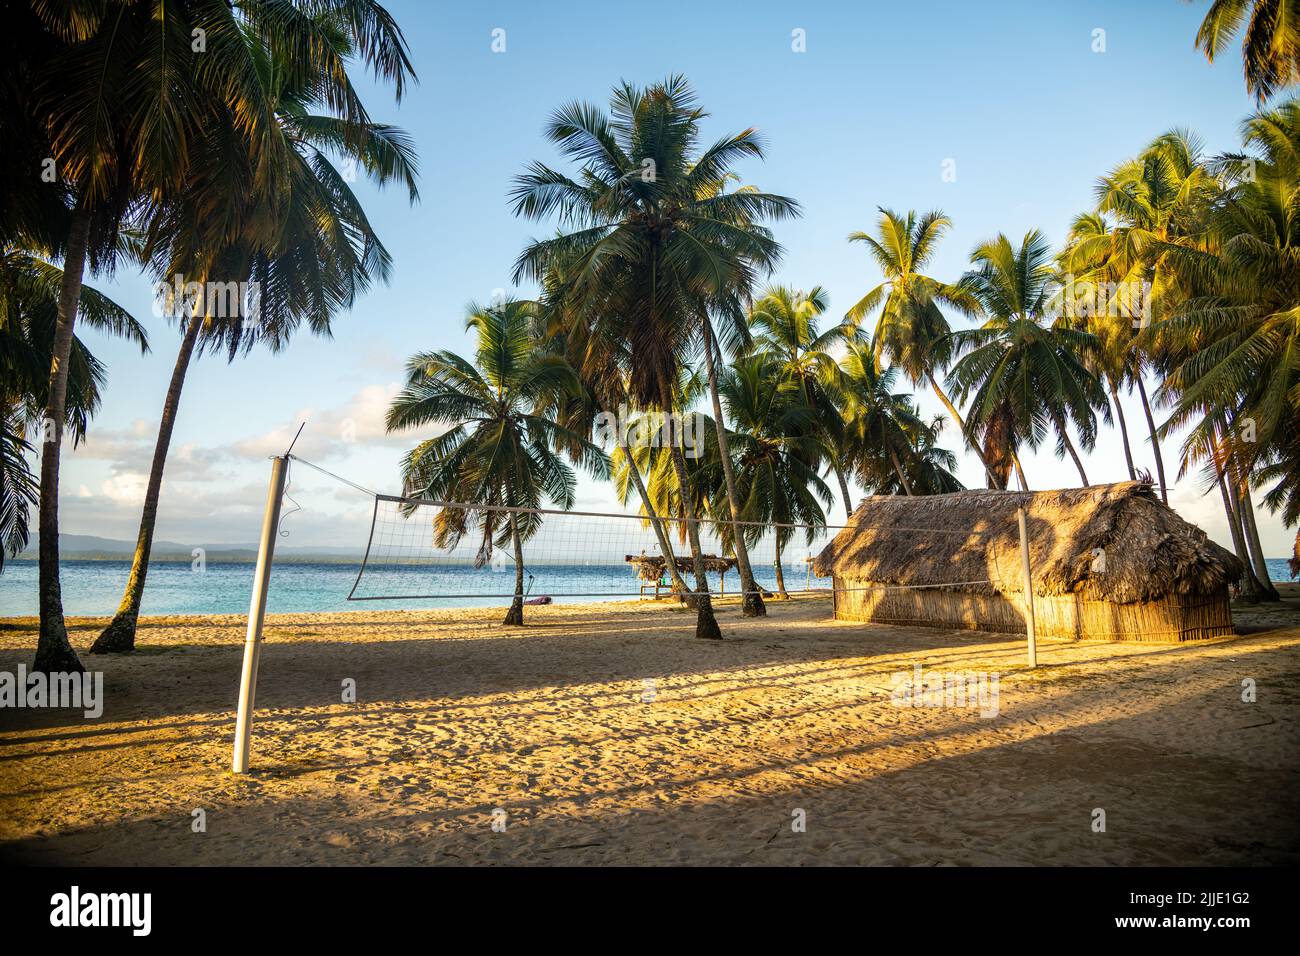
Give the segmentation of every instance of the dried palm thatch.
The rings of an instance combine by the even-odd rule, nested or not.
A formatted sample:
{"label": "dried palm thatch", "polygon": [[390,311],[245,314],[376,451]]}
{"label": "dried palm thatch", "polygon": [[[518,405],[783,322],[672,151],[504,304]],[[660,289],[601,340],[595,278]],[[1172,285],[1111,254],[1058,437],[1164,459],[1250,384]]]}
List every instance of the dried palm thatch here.
{"label": "dried palm thatch", "polygon": [[878,496],[863,500],[849,525],[815,559],[814,572],[835,578],[837,617],[1016,631],[1026,630],[1017,509],[1026,508],[1037,629],[1046,635],[1127,640],[1183,640],[1231,632],[1227,587],[1244,573],[1239,560],[1160,502],[1147,482],[1122,483],[1043,492],[971,491],[926,497]]}
{"label": "dried palm thatch", "polygon": [[1289,564],[1292,577],[1295,578],[1300,577],[1300,531],[1298,531],[1295,541],[1293,552],[1293,556],[1290,560]]}

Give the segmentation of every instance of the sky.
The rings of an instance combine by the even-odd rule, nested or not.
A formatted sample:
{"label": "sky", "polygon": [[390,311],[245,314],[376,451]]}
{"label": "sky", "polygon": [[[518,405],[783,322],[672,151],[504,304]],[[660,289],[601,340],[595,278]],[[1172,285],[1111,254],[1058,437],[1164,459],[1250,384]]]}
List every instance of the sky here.
{"label": "sky", "polygon": [[[198,546],[250,543],[257,538],[272,455],[283,452],[300,422],[307,424],[294,452],[369,489],[396,493],[401,455],[425,434],[385,435],[382,418],[412,352],[445,347],[468,354],[463,306],[502,291],[530,295],[510,284],[511,265],[526,242],[550,229],[512,216],[507,199],[513,177],[536,159],[568,169],[541,133],[550,112],[575,98],[603,105],[622,79],[641,85],[684,72],[707,110],[704,140],[756,126],[767,142],[767,158],[737,167],[744,181],[799,200],[803,218],[775,226],[786,255],[773,279],[799,288],[826,287],[835,318],[882,279],[862,247],[845,241],[850,231],[872,229],[878,208],[944,210],[954,222],[929,271],[955,281],[977,243],[1002,231],[1016,240],[1035,227],[1059,244],[1072,217],[1091,206],[1096,178],[1171,127],[1190,127],[1211,153],[1238,148],[1237,124],[1251,111],[1236,53],[1210,66],[1192,42],[1209,0],[868,2],[473,3],[455,5],[393,0],[387,5],[407,36],[419,82],[400,103],[367,78],[359,84],[374,119],[403,126],[414,138],[420,161],[420,202],[411,207],[403,190],[355,186],[395,264],[390,284],[372,289],[335,322],[332,340],[302,336],[276,356],[262,352],[230,362],[205,355],[189,371],[166,472],[157,537]],[[110,381],[87,442],[63,459],[63,531],[134,539],[161,406],[180,341],[177,329],[152,314],[152,281],[123,271],[110,281],[91,280],[146,323],[152,341],[149,355],[87,331],[84,339],[108,365]],[[363,546],[371,510],[369,497],[300,466],[292,469],[290,494],[301,509],[282,526],[297,546]],[[1217,491],[1207,496],[1195,474],[1176,482],[1170,499],[1181,514],[1230,547]],[[1023,459],[1032,489],[1076,486],[1077,471],[1046,449]],[[1107,430],[1085,462],[1093,483],[1127,478],[1118,433]],[[1155,469],[1135,396],[1124,403],[1138,466]],[[1278,518],[1259,512],[1265,553],[1288,555],[1291,537]],[[579,508],[606,509],[616,505],[610,485],[582,482]],[[971,488],[983,485],[979,461],[965,452],[958,475]],[[1169,440],[1164,452],[1171,481],[1179,470],[1178,440]],[[917,396],[928,416],[943,412],[929,392]],[[941,444],[961,445],[951,425]]]}

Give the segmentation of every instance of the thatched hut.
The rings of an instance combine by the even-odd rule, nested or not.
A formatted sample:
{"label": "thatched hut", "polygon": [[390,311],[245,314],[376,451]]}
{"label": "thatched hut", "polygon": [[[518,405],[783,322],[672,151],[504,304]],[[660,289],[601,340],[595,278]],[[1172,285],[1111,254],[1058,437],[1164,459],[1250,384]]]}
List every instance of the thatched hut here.
{"label": "thatched hut", "polygon": [[[648,555],[643,553],[639,555],[625,555],[625,562],[632,565],[639,579],[643,582],[642,593],[646,592],[647,586],[653,586],[657,598],[661,589],[668,591],[670,586],[664,582],[667,560],[660,554]],[[706,573],[717,573],[720,577],[720,593],[725,593],[725,574],[736,567],[737,562],[735,558],[721,557],[711,554],[703,554],[702,559]],[[694,574],[694,562],[692,557],[675,556],[676,570],[683,576]]]}
{"label": "thatched hut", "polygon": [[814,561],[814,572],[833,578],[837,619],[1024,633],[1027,627],[1017,510],[1025,507],[1032,573],[1036,630],[1040,636],[1097,640],[1177,642],[1232,634],[1228,587],[1244,572],[1239,560],[1161,502],[1146,482],[1125,483],[1041,492],[973,491],[923,497],[881,496],[865,498],[848,524]]}

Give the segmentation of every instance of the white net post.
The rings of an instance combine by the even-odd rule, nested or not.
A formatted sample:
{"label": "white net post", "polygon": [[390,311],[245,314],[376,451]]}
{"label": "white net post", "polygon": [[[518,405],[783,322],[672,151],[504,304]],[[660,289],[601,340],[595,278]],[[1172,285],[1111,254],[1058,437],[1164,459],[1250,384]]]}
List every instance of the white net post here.
{"label": "white net post", "polygon": [[1022,507],[1017,510],[1018,527],[1023,571],[1024,600],[1026,611],[1028,664],[1032,668],[1036,667],[1036,626],[1034,606],[1034,592],[1027,526],[1026,510]]}
{"label": "white net post", "polygon": [[251,730],[262,636],[274,548],[287,472],[288,455],[273,459],[272,472],[260,541],[249,612],[241,677],[232,765],[233,773],[245,773],[248,767],[251,739]]}

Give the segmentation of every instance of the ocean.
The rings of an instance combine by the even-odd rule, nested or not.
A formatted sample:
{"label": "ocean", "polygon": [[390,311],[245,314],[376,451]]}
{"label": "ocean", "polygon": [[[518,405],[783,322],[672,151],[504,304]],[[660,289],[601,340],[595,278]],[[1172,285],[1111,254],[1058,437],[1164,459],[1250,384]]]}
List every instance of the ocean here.
{"label": "ocean", "polygon": [[[434,599],[409,597],[393,600],[347,601],[359,573],[356,563],[286,563],[274,565],[268,595],[268,613],[334,612],[382,609],[434,609],[450,607],[508,606],[509,596],[496,597],[513,589],[513,564],[505,572],[467,567],[388,567],[366,574],[357,594],[464,595]],[[246,613],[249,607],[254,569],[252,562],[208,563],[204,571],[194,571],[188,562],[158,562],[150,566],[142,607],[144,615]],[[553,595],[556,604],[638,598],[640,582],[627,564],[580,566],[547,565],[535,567],[530,596]],[[130,565],[129,561],[105,560],[64,560],[61,579],[65,614],[74,615],[112,615],[120,601]],[[37,562],[29,560],[8,561],[0,578],[0,617],[37,615]],[[791,589],[807,586],[807,572],[786,570],[786,586]],[[754,568],[759,584],[770,589],[776,585],[773,568]],[[733,571],[726,576],[726,591],[738,589],[740,577]],[[710,575],[710,589],[718,590],[718,575]]]}
{"label": "ocean", "polygon": [[[465,567],[388,567],[373,575],[368,571],[357,593],[413,595],[434,593],[463,596],[432,599],[409,597],[393,600],[348,601],[347,597],[357,579],[358,565],[342,563],[277,563],[269,587],[269,613],[330,612],[384,609],[433,609],[450,607],[507,606],[509,597],[494,597],[513,588],[513,573]],[[242,614],[248,611],[254,567],[251,562],[211,563],[200,573],[184,562],[157,562],[150,568],[142,608],[142,614]],[[558,604],[637,598],[639,582],[626,564],[582,566],[547,565],[535,568],[530,596],[550,594]],[[116,610],[129,569],[127,560],[70,560],[63,563],[62,582],[65,613],[72,615],[110,615]],[[0,617],[37,615],[37,566],[33,560],[12,560],[0,576]],[[1268,559],[1270,574],[1275,581],[1290,581],[1286,559]],[[807,572],[786,570],[787,588],[801,588],[808,584]],[[772,567],[755,567],[758,583],[770,589],[776,584]],[[738,587],[739,577],[733,570],[725,581],[728,591]],[[710,588],[718,590],[718,576],[710,575]]]}

